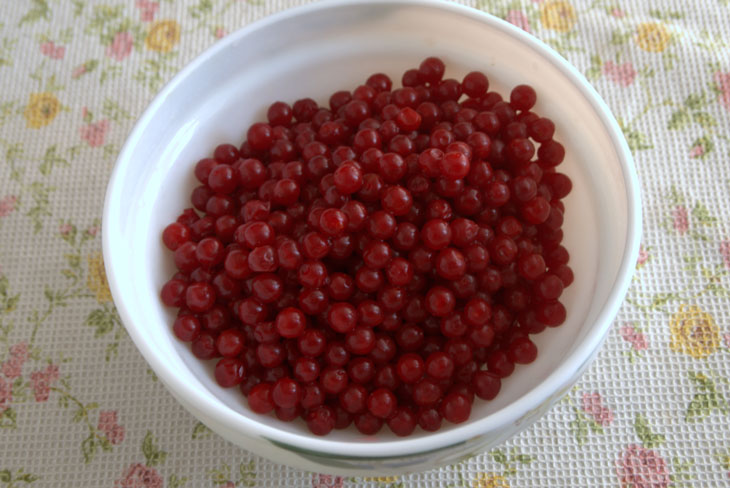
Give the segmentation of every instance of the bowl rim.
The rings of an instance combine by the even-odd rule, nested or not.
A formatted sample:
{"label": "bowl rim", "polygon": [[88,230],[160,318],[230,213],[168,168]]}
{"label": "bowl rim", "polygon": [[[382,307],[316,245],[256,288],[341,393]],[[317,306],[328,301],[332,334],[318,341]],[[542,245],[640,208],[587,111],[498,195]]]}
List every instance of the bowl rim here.
{"label": "bowl rim", "polygon": [[[218,425],[250,437],[267,439],[274,443],[321,454],[340,455],[346,452],[349,458],[383,458],[412,455],[461,443],[487,432],[515,423],[529,412],[554,399],[557,393],[576,380],[575,373],[582,370],[593,357],[607,335],[630,284],[639,252],[642,223],[642,213],[639,182],[631,153],[621,130],[609,107],[593,87],[577,69],[545,43],[508,22],[474,8],[438,0],[326,0],[277,12],[240,28],[202,52],[173,77],[155,97],[135,124],[118,156],[107,187],[102,220],[102,242],[104,262],[112,297],[127,331],[142,355],[161,380],[191,413],[213,417]],[[541,384],[494,413],[473,422],[423,437],[398,439],[372,443],[330,440],[326,437],[287,432],[240,415],[211,395],[199,396],[191,385],[177,375],[157,356],[153,347],[142,338],[128,311],[127,300],[122,292],[113,255],[115,246],[111,219],[118,211],[122,176],[140,139],[169,95],[177,89],[192,72],[230,46],[244,40],[249,34],[284,20],[299,16],[354,5],[381,5],[430,8],[457,14],[484,24],[488,28],[498,30],[524,44],[560,71],[589,103],[605,128],[616,151],[626,190],[628,219],[623,258],[609,295],[595,320],[598,326]]]}

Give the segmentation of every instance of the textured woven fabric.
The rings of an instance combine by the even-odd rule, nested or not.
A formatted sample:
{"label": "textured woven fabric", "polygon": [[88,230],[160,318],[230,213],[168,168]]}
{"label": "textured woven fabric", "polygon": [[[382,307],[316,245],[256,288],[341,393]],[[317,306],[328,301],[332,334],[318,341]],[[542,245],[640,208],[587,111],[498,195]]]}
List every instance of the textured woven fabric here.
{"label": "textured woven fabric", "polygon": [[298,471],[261,459],[220,439],[183,410],[156,379],[121,327],[107,288],[101,260],[99,226],[106,183],[118,152],[134,121],[164,82],[196,55],[237,27],[302,2],[295,0],[264,2],[225,0],[25,0],[0,2],[0,453],[0,487],[270,487],[441,486],[482,488],[631,486],[637,488],[677,486],[730,486],[730,174],[730,37],[729,0],[482,0],[468,4],[509,20],[553,46],[588,77],[615,113],[634,153],[644,198],[644,242],[632,287],[598,359],[575,388],[538,423],[500,447],[455,466],[399,478],[347,479]]}

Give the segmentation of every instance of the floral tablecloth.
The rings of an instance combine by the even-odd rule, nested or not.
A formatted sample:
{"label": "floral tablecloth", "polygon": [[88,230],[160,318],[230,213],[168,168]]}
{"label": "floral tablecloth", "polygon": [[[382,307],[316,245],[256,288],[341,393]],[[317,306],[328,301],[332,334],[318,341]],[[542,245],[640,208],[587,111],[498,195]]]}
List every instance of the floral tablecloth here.
{"label": "floral tablecloth", "polygon": [[107,287],[100,250],[100,219],[106,183],[118,152],[133,123],[161,85],[193,57],[237,27],[303,1],[185,0],[6,0],[0,6],[0,487],[105,487],[128,488],[312,486],[316,488],[440,486],[481,488],[622,486],[638,488],[730,486],[730,34],[730,0],[484,0],[466,3],[505,19],[549,43],[580,69],[606,99],[619,121],[635,157],[644,197],[644,239],[634,282],[603,350],[581,382],[536,425],[498,448],[455,466],[399,478],[352,479],[305,472],[279,466],[226,443],[182,409],[153,375],[121,326]]}

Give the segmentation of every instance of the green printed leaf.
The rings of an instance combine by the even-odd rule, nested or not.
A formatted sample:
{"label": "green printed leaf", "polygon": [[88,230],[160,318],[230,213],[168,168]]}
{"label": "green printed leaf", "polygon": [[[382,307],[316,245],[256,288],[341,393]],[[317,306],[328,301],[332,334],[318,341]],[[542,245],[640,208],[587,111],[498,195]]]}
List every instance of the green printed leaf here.
{"label": "green printed leaf", "polygon": [[[695,139],[691,144],[689,149],[690,153],[690,157],[695,158],[704,159],[713,152],[715,146],[713,140],[709,136],[705,135]],[[693,153],[696,149],[694,148],[698,148],[701,150],[697,153]]]}
{"label": "green printed leaf", "polygon": [[695,205],[692,210],[692,215],[694,219],[703,225],[708,226],[712,225],[717,222],[717,218],[710,215],[709,211],[705,205],[698,201]]}
{"label": "green printed leaf", "polygon": [[86,464],[91,462],[95,456],[98,450],[98,445],[96,437],[92,433],[82,442],[81,447],[82,453]]}
{"label": "green printed leaf", "polygon": [[691,94],[686,97],[684,101],[684,105],[690,110],[698,110],[706,106],[708,102],[706,96],[704,92],[697,94]]}
{"label": "green printed leaf", "polygon": [[255,464],[253,460],[248,463],[241,463],[239,466],[239,473],[240,477],[239,484],[246,487],[256,487],[256,479]]}
{"label": "green printed leaf", "polygon": [[209,13],[213,10],[213,4],[211,0],[200,0],[197,4],[189,7],[188,12],[191,17],[198,19],[204,16]]}
{"label": "green printed leaf", "polygon": [[706,129],[717,125],[716,119],[710,114],[706,112],[695,112],[692,117],[695,123],[699,124],[701,127]]}
{"label": "green printed leaf", "polygon": [[497,449],[494,450],[489,453],[494,460],[494,461],[500,464],[504,464],[507,463],[508,459],[506,455],[501,450]]}
{"label": "green printed leaf", "polygon": [[104,309],[97,309],[90,312],[85,321],[85,325],[96,328],[95,337],[100,337],[112,331],[117,321],[115,316]]}
{"label": "green printed leaf", "polygon": [[586,423],[581,420],[580,417],[578,417],[569,423],[569,427],[576,441],[579,445],[583,445],[587,438],[589,432]]}
{"label": "green printed leaf", "polygon": [[648,449],[657,447],[665,442],[665,436],[660,434],[656,434],[652,432],[645,417],[641,414],[637,414],[634,423],[634,429],[637,435],[642,442],[643,446]]}
{"label": "green printed leaf", "polygon": [[164,462],[167,456],[167,452],[159,449],[155,444],[154,438],[152,432],[148,431],[143,441],[142,447],[142,451],[146,459],[146,466],[152,467],[160,464]]}
{"label": "green printed leaf", "polygon": [[32,6],[30,10],[22,17],[18,24],[18,28],[19,27],[26,23],[34,23],[42,19],[50,20],[50,11],[47,0],[31,0]]}
{"label": "green printed leaf", "polygon": [[664,20],[679,20],[684,18],[685,14],[681,12],[677,11],[673,11],[663,12],[657,9],[653,9],[649,11],[649,15],[657,19]]}
{"label": "green printed leaf", "polygon": [[[68,254],[64,254],[64,255],[70,267],[75,269],[79,267],[81,263],[81,256],[78,254]],[[76,228],[74,226],[68,234],[69,235],[73,234],[75,236],[76,232]]]}
{"label": "green printed leaf", "polygon": [[72,422],[77,423],[84,419],[87,415],[86,411],[82,408],[79,408],[75,413],[72,419]]}
{"label": "green printed leaf", "polygon": [[82,0],[72,0],[72,2],[74,6],[74,12],[73,10],[74,17],[76,17],[80,16],[85,6],[85,2]]}
{"label": "green printed leaf", "polygon": [[695,422],[709,416],[711,411],[710,405],[709,394],[702,393],[700,394],[696,394],[688,406],[685,416],[685,421],[690,422]]}
{"label": "green printed leaf", "polygon": [[110,119],[118,122],[124,120],[130,120],[134,118],[128,111],[124,109],[116,102],[109,98],[106,98],[103,103],[102,114],[106,117]]}
{"label": "green printed leaf", "polygon": [[615,45],[620,45],[624,44],[631,38],[633,33],[629,31],[630,32],[623,32],[621,28],[618,28],[613,31],[610,41],[610,44]]}
{"label": "green printed leaf", "polygon": [[187,477],[178,478],[176,474],[171,474],[169,478],[167,486],[170,488],[179,488],[183,486],[187,483],[188,479]]}
{"label": "green printed leaf", "polygon": [[118,5],[114,6],[106,5],[95,5],[93,11],[91,21],[86,25],[85,32],[88,34],[96,34],[104,37],[104,34],[107,29],[109,24],[117,20],[122,16],[124,9],[124,5]]}
{"label": "green printed leaf", "polygon": [[118,353],[119,344],[118,342],[115,342],[108,344],[105,350],[105,361],[109,362],[111,359],[117,357]]}
{"label": "green printed leaf", "polygon": [[201,422],[197,422],[193,429],[192,436],[192,440],[208,437],[212,432],[208,427]]}
{"label": "green printed leaf", "polygon": [[224,463],[220,469],[215,469],[209,470],[208,474],[211,476],[211,480],[214,484],[221,485],[228,482],[230,478],[231,470],[230,466]]}
{"label": "green printed leaf", "polygon": [[39,479],[39,477],[30,473],[23,473],[16,477],[16,481],[22,481],[25,483],[29,484]]}
{"label": "green printed leaf", "polygon": [[644,150],[653,148],[653,144],[648,140],[647,136],[639,131],[632,128],[624,123],[623,119],[619,117],[617,120],[627,141],[629,148],[633,151]]}
{"label": "green printed leaf", "polygon": [[668,129],[672,130],[676,130],[684,128],[691,120],[691,117],[689,113],[686,109],[682,108],[673,112],[667,126]]}
{"label": "green printed leaf", "polygon": [[730,410],[726,399],[721,393],[716,391],[714,382],[709,386],[704,385],[700,388],[706,392],[695,394],[686,411],[685,418],[686,422],[696,422],[703,419],[711,414],[714,410],[718,410],[721,414],[727,414]]}
{"label": "green printed leaf", "polygon": [[527,464],[531,463],[534,459],[532,456],[525,454],[519,454],[513,459],[516,461],[522,464]]}
{"label": "green printed leaf", "polygon": [[602,71],[602,67],[603,63],[601,57],[597,54],[595,54],[590,57],[591,64],[589,68],[586,73],[586,77],[590,79],[597,79],[601,77]]}
{"label": "green printed leaf", "polygon": [[591,430],[595,433],[601,434],[605,433],[603,428],[599,423],[594,420],[589,420],[588,424]]}

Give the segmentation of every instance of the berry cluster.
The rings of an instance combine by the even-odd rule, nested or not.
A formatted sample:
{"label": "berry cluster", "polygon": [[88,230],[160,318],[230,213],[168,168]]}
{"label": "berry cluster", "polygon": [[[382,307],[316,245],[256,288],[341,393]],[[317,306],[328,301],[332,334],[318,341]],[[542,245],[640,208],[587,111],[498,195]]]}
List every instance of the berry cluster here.
{"label": "berry cluster", "polygon": [[389,77],[375,73],[354,90],[334,92],[326,109],[311,99],[270,105],[267,122],[252,124],[241,147],[223,144],[194,167],[200,185],[192,192],[193,209],[188,209],[162,232],[164,244],[173,251],[178,272],[161,290],[163,304],[180,309],[172,329],[178,338],[192,343],[192,352],[200,359],[218,358],[214,377],[222,387],[240,387],[254,413],[274,413],[285,422],[302,417],[314,434],[323,435],[353,423],[362,434],[374,435],[385,422],[396,435],[408,436],[417,426],[435,432],[444,419],[456,424],[467,420],[475,397],[492,400],[515,365],[533,362],[538,352],[529,335],[563,323],[567,312],[558,297],[574,279],[562,241],[563,199],[571,190],[571,179],[555,170],[564,157],[564,147],[553,139],[554,123],[532,112],[537,93],[528,85],[515,86],[508,101],[489,89],[488,77],[475,71],[461,81],[443,78],[445,66],[439,58],[429,58],[403,74],[401,88],[393,90]]}

